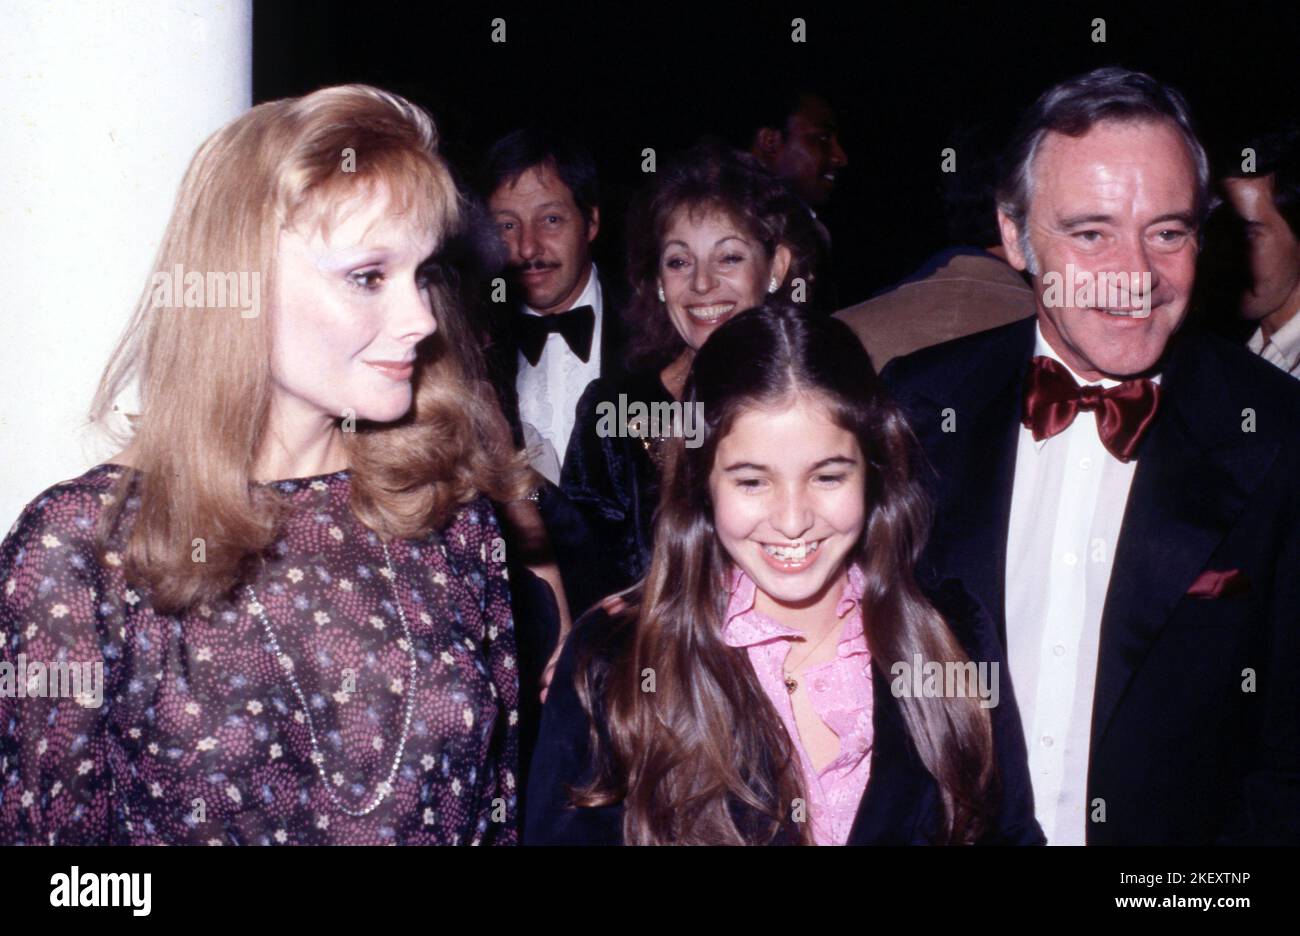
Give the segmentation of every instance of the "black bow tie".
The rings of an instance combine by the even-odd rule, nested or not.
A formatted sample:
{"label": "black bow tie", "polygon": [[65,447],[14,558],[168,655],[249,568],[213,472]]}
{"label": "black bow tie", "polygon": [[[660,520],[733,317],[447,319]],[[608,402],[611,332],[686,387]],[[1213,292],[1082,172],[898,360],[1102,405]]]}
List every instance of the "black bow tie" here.
{"label": "black bow tie", "polygon": [[547,337],[550,333],[559,332],[571,350],[585,363],[589,360],[595,322],[594,308],[589,305],[575,307],[562,313],[538,316],[521,313],[517,316],[517,330],[519,347],[531,365],[536,366],[540,359]]}

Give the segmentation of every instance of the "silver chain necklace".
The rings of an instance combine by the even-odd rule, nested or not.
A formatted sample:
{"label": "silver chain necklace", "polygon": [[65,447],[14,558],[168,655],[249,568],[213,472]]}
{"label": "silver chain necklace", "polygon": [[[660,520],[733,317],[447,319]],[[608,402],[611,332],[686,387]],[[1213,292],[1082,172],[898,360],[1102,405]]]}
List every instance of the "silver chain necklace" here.
{"label": "silver chain necklace", "polygon": [[337,809],[350,816],[360,818],[372,813],[392,791],[392,785],[400,766],[408,736],[413,710],[416,678],[418,667],[414,643],[395,584],[396,578],[386,542],[381,540],[388,576],[389,589],[397,607],[410,665],[410,675],[406,685],[405,713],[401,737],[387,778],[378,785],[368,806],[359,810],[348,807],[334,793],[324,769],[324,756],[320,748],[307,699],[294,675],[292,659],[282,651],[263,606],[250,584],[244,587],[252,600],[252,609],[260,619],[278,661],[292,687],[305,715],[312,751],[312,761],[316,768],[327,796]]}

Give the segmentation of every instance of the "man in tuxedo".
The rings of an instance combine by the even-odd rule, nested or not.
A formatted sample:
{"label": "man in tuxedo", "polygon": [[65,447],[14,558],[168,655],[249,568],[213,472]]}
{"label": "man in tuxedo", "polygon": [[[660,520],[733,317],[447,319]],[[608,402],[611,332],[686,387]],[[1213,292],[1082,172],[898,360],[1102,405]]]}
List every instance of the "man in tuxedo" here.
{"label": "man in tuxedo", "polygon": [[587,574],[590,564],[601,560],[586,519],[558,488],[560,471],[574,427],[577,404],[588,384],[598,376],[615,377],[621,375],[625,342],[620,313],[623,293],[614,279],[601,276],[591,252],[601,226],[597,172],[591,154],[579,143],[547,130],[528,128],[511,132],[489,147],[481,190],[505,256],[509,308],[495,327],[486,358],[517,444],[528,450],[532,464],[545,481],[535,497],[567,599],[558,634],[549,634],[537,644],[554,650],[566,635],[569,610],[575,618],[602,597],[591,586],[600,577]]}
{"label": "man in tuxedo", "polygon": [[[595,542],[584,518],[557,486],[579,398],[593,378],[620,372],[622,345],[616,285],[602,281],[592,257],[592,245],[601,229],[597,172],[592,157],[582,145],[546,130],[519,129],[494,142],[486,156],[480,190],[505,259],[507,310],[492,323],[486,363],[516,444],[528,451],[532,465],[545,482],[535,494],[536,513],[509,506],[504,524],[511,566],[513,608],[519,645],[521,769],[526,772],[541,715],[538,688],[546,683],[572,619],[601,597],[590,592],[586,566],[596,558]],[[524,573],[535,569],[544,582]]]}
{"label": "man in tuxedo", "polygon": [[592,258],[592,245],[601,229],[595,162],[581,145],[545,131],[521,128],[496,141],[487,154],[485,194],[488,209],[507,254],[508,294],[511,306],[497,344],[495,366],[508,417],[539,474],[556,485],[573,427],[577,402],[592,379],[618,372],[621,353],[621,332],[614,284],[602,280]]}
{"label": "man in tuxedo", "polygon": [[1001,631],[1028,744],[1036,813],[1050,843],[1157,844],[1300,841],[1297,717],[1300,609],[1300,390],[1288,377],[1239,346],[1181,329],[1194,276],[1198,229],[1209,203],[1209,166],[1179,93],[1143,74],[1107,67],[1053,87],[1031,108],[1013,142],[997,198],[1002,241],[1013,267],[1029,271],[1036,296],[1037,316],[917,352],[894,362],[884,372],[929,457],[937,516],[925,563],[960,579],[982,600]]}

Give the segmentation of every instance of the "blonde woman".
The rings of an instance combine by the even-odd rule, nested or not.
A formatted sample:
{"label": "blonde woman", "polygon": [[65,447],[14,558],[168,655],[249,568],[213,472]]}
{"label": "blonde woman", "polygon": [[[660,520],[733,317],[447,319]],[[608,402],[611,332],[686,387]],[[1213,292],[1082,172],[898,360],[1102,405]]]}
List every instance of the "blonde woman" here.
{"label": "blonde woman", "polygon": [[6,693],[0,699],[0,844],[396,844],[514,842],[516,830],[517,663],[501,539],[489,500],[517,501],[531,485],[521,462],[501,435],[491,395],[480,391],[471,340],[437,279],[437,252],[459,223],[462,208],[428,115],[398,96],[356,84],[260,105],[219,131],[202,146],[187,172],[149,285],[100,385],[92,416],[106,422],[124,388],[137,378],[142,408],[124,452],[78,477],[48,489],[27,507],[0,548],[0,657],[34,687],[61,662],[102,668],[101,690]]}

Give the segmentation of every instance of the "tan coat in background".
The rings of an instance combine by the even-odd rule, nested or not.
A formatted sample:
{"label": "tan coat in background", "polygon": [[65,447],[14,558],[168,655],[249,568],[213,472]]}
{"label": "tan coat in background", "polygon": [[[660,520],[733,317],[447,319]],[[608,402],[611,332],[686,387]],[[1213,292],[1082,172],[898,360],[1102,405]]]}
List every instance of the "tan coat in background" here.
{"label": "tan coat in background", "polygon": [[960,253],[947,258],[933,273],[921,279],[908,281],[879,296],[837,312],[835,316],[848,324],[861,340],[878,372],[893,358],[952,339],[1003,325],[1033,315],[1036,310],[1033,292],[1020,273],[991,253]]}

